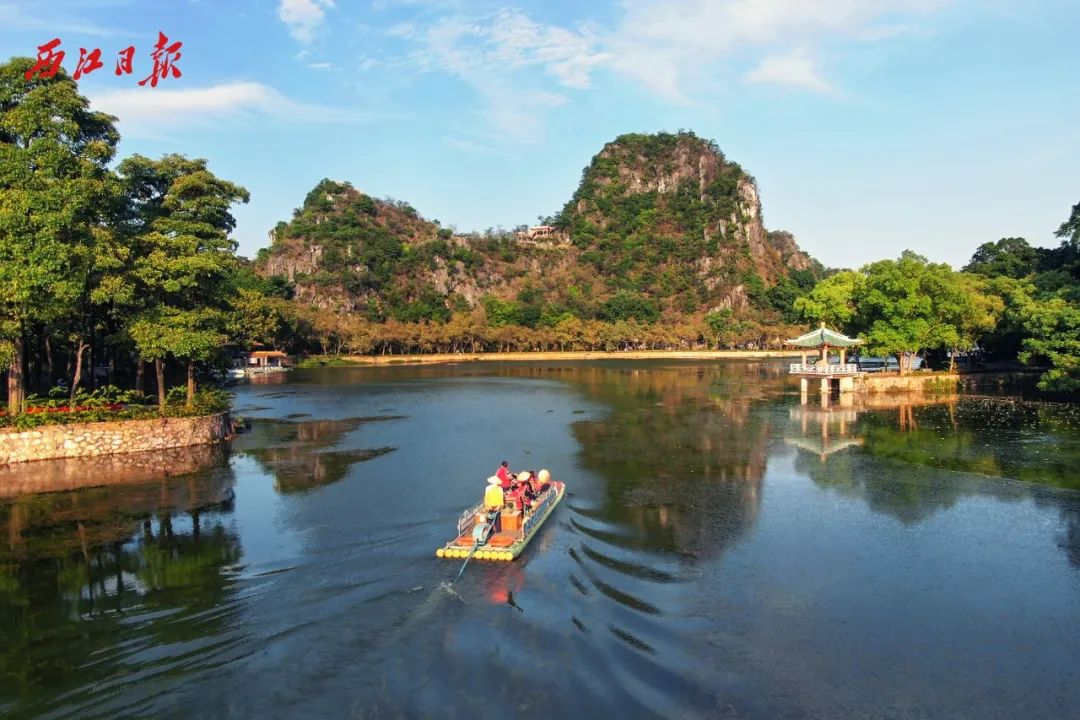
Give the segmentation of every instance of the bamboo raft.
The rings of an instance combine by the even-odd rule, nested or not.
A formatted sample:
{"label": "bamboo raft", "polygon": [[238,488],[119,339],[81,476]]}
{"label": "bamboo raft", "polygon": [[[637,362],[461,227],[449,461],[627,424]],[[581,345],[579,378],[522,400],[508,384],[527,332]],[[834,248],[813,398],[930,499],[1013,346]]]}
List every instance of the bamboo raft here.
{"label": "bamboo raft", "polygon": [[501,511],[502,528],[488,538],[486,542],[477,547],[473,537],[477,515],[483,511],[482,502],[464,511],[459,518],[457,526],[457,536],[435,551],[438,558],[461,559],[468,557],[475,550],[472,556],[476,559],[490,561],[511,561],[520,555],[565,495],[565,483],[555,480],[549,490],[541,495],[539,501],[523,519],[517,510],[505,508]]}

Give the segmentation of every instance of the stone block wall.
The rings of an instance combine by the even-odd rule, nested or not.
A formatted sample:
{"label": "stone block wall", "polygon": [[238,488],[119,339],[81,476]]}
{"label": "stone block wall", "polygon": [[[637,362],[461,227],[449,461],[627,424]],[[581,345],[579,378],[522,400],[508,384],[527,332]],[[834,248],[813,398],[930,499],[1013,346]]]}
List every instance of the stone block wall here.
{"label": "stone block wall", "polygon": [[902,376],[887,374],[869,374],[861,376],[856,382],[856,390],[869,394],[882,393],[890,394],[925,393],[956,393],[960,377],[958,374],[920,374]]}
{"label": "stone block wall", "polygon": [[188,418],[158,418],[154,419],[44,426],[32,430],[0,432],[0,464],[63,458],[90,457],[142,452],[215,443],[227,439],[230,429],[229,413],[225,412],[207,416]]}

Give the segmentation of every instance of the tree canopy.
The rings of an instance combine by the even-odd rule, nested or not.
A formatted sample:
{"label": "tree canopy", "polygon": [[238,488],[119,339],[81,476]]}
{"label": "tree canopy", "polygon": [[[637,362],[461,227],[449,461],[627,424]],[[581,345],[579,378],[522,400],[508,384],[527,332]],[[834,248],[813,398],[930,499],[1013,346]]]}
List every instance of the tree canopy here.
{"label": "tree canopy", "polygon": [[869,352],[898,355],[902,372],[906,369],[905,359],[929,349],[964,350],[979,348],[1003,361],[1015,360],[1049,368],[1040,378],[1039,387],[1050,392],[1080,392],[1080,203],[1056,231],[1062,245],[1054,249],[1032,247],[1024,238],[1010,237],[982,244],[961,273],[945,265],[932,263],[914,253],[904,252],[899,259],[873,262],[855,271],[841,271],[823,279],[807,293],[791,302],[794,314],[804,321],[822,321],[861,335]]}
{"label": "tree canopy", "polygon": [[88,100],[78,93],[76,84],[62,71],[52,78],[25,80],[24,73],[33,65],[29,59],[16,58],[0,66],[0,339],[5,344],[0,351],[9,359],[8,410],[19,412],[23,396],[23,358],[25,337],[34,325],[53,323],[72,314],[87,290],[87,279],[96,254],[100,227],[108,218],[115,190],[108,164],[112,160],[119,138],[112,116],[90,110]]}

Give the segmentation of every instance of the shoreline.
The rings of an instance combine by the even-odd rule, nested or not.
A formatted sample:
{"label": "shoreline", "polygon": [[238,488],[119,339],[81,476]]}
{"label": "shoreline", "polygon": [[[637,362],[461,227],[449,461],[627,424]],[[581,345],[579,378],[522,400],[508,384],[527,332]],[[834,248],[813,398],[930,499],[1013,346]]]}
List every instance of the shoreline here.
{"label": "shoreline", "polygon": [[231,425],[230,410],[207,414],[187,417],[155,417],[151,418],[50,424],[24,430],[9,427],[0,433],[0,466],[51,460],[125,455],[219,443],[230,437]]}
{"label": "shoreline", "polygon": [[401,365],[447,364],[470,362],[514,362],[580,360],[647,360],[658,359],[681,360],[762,359],[800,358],[802,353],[780,350],[741,351],[737,350],[703,351],[675,351],[658,350],[654,351],[556,351],[465,353],[438,353],[426,354],[361,356],[349,355],[332,358],[313,356],[310,360],[321,359],[328,363],[325,367],[376,366]]}

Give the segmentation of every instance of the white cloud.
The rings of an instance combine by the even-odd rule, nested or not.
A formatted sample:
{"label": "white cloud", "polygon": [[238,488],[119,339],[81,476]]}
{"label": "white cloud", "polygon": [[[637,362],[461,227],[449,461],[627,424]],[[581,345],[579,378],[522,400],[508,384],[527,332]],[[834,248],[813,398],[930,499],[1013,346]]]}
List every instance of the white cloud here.
{"label": "white cloud", "polygon": [[503,74],[528,67],[541,68],[562,86],[581,89],[589,87],[589,71],[611,57],[598,49],[599,39],[582,29],[573,30],[535,22],[518,9],[507,9],[490,16],[479,18],[458,15],[444,16],[422,33],[417,33],[411,25],[408,37],[417,37],[424,47],[416,56],[426,68],[443,70],[464,77],[473,73],[496,72]]}
{"label": "white cloud", "polygon": [[191,127],[208,127],[234,118],[249,119],[255,115],[275,118],[297,123],[328,123],[349,122],[361,118],[352,112],[294,101],[269,86],[252,82],[237,82],[208,87],[172,90],[159,88],[149,91],[145,88],[109,91],[91,95],[90,99],[94,109],[117,115],[121,132],[135,136],[158,138],[165,136],[169,131]]}
{"label": "white cloud", "polygon": [[519,159],[516,155],[501,147],[497,144],[493,144],[490,139],[484,142],[474,141],[460,137],[448,136],[443,139],[446,145],[453,148],[469,154],[487,155],[515,161]]}
{"label": "white cloud", "polygon": [[773,84],[821,92],[831,92],[831,87],[819,74],[814,63],[804,52],[797,50],[787,54],[768,57],[762,60],[758,66],[746,74],[745,81],[751,84]]}
{"label": "white cloud", "polygon": [[625,15],[606,46],[616,55],[612,65],[659,94],[684,101],[696,83],[710,74],[710,68],[721,68],[740,59],[765,53],[767,60],[761,61],[759,81],[766,82],[770,75],[788,79],[801,76],[801,86],[817,90],[828,85],[814,70],[809,61],[790,58],[783,63],[784,51],[792,47],[813,47],[835,38],[866,42],[896,32],[897,18],[931,14],[951,0],[670,0],[660,3],[649,0],[621,0]]}
{"label": "white cloud", "polygon": [[36,3],[28,3],[21,8],[16,2],[0,2],[0,26],[7,30],[20,30],[33,31],[42,33],[17,51],[21,54],[31,56],[36,53],[36,46],[46,42],[54,37],[72,34],[103,37],[116,36],[126,36],[132,33],[100,25],[76,13],[69,12],[63,5],[43,5]]}
{"label": "white cloud", "polygon": [[582,26],[567,27],[539,22],[519,9],[506,9],[487,15],[469,15],[458,11],[432,12],[431,0],[425,0],[425,11],[386,29],[387,35],[414,46],[403,63],[409,67],[454,76],[473,87],[482,104],[477,113],[509,140],[534,140],[542,130],[544,112],[568,101],[567,90],[587,90],[599,69],[610,69],[667,98],[687,103],[741,76],[749,84],[774,84],[817,92],[831,92],[833,86],[821,73],[813,59],[838,43],[874,43],[908,30],[919,17],[932,14],[954,0],[619,0],[620,17],[607,29]]}
{"label": "white cloud", "polygon": [[397,36],[413,40],[420,45],[407,62],[423,71],[447,73],[472,86],[482,102],[477,114],[503,138],[519,142],[536,141],[542,132],[544,112],[567,103],[566,95],[544,87],[543,82],[527,75],[528,70],[539,70],[561,87],[579,90],[589,88],[591,70],[606,61],[608,57],[598,49],[599,39],[580,29],[573,30],[535,22],[518,9],[507,9],[488,16],[474,17],[458,14],[443,16],[423,29],[410,24],[406,30],[400,26],[390,29]]}
{"label": "white cloud", "polygon": [[386,31],[389,36],[393,37],[406,38],[404,39],[413,38],[416,34],[416,28],[413,22],[402,22],[391,27]]}
{"label": "white cloud", "polygon": [[334,7],[334,0],[280,0],[277,12],[279,19],[288,26],[290,33],[299,42],[307,44],[313,41],[316,33],[325,20],[325,10]]}

